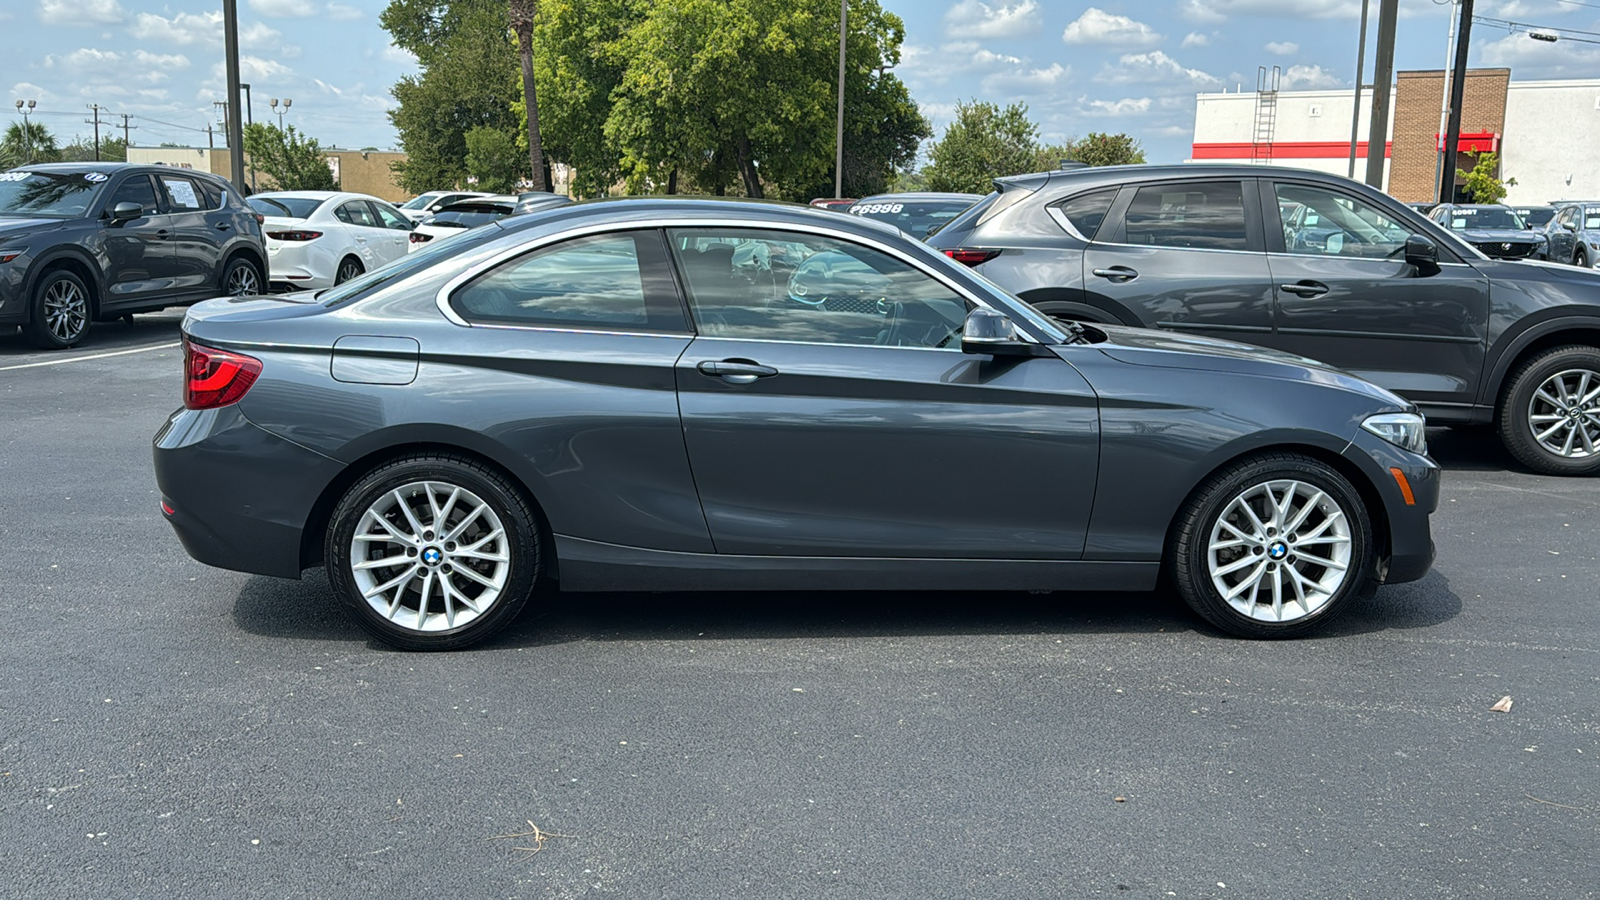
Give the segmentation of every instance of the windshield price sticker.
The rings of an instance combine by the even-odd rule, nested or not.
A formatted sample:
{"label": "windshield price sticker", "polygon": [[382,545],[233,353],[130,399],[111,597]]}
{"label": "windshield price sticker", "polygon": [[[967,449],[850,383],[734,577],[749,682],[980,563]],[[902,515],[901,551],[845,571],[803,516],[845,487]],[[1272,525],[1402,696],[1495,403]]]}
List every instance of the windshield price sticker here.
{"label": "windshield price sticker", "polygon": [[895,214],[899,213],[903,210],[904,205],[900,203],[881,203],[877,204],[868,204],[856,207],[850,210],[853,213],[860,215],[883,213]]}
{"label": "windshield price sticker", "polygon": [[32,173],[24,171],[12,171],[10,172],[0,173],[0,182],[10,182],[26,180]]}

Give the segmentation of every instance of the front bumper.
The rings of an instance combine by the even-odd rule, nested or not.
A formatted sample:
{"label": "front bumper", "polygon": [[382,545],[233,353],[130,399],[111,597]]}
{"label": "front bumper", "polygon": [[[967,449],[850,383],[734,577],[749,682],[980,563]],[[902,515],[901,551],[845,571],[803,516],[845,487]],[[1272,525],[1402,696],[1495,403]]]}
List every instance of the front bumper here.
{"label": "front bumper", "polygon": [[219,568],[296,579],[301,573],[303,532],[322,492],[343,469],[343,464],[294,444],[253,425],[235,406],[209,410],[180,410],[172,414],[153,439],[154,468],[162,503],[172,512],[163,511],[186,551],[196,560]]}
{"label": "front bumper", "polygon": [[[1418,580],[1428,572],[1434,560],[1435,550],[1431,535],[1430,516],[1437,509],[1440,491],[1440,467],[1432,459],[1407,452],[1361,429],[1343,455],[1361,468],[1381,501],[1380,506],[1369,510],[1373,519],[1383,516],[1383,522],[1374,521],[1388,536],[1388,565],[1384,583],[1391,584]],[[1401,484],[1401,478],[1412,494],[1409,503]]]}

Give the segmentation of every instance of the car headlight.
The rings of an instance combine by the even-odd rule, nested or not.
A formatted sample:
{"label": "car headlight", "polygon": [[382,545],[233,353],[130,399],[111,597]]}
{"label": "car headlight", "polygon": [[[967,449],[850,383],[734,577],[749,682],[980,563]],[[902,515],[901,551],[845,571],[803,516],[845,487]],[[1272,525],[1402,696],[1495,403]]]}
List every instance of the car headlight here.
{"label": "car headlight", "polygon": [[1422,415],[1410,413],[1389,413],[1370,416],[1362,422],[1362,428],[1392,444],[1419,455],[1427,455],[1427,446],[1425,432],[1425,420]]}

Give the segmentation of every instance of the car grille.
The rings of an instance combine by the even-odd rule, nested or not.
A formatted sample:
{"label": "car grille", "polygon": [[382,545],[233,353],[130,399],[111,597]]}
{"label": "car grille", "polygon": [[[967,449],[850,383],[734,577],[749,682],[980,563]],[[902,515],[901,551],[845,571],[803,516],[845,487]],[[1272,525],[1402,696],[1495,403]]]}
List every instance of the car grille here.
{"label": "car grille", "polygon": [[1507,242],[1487,241],[1473,245],[1486,254],[1495,258],[1514,259],[1528,257],[1537,244],[1522,242]]}

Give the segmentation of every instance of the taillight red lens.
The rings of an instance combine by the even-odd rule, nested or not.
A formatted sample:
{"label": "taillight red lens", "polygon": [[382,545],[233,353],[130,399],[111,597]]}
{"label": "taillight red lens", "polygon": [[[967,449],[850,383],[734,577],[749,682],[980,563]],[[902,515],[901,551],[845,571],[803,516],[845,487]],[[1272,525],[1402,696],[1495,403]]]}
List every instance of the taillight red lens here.
{"label": "taillight red lens", "polygon": [[409,236],[409,243],[425,243],[432,240],[433,236],[425,233],[415,232],[411,232]]}
{"label": "taillight red lens", "polygon": [[323,233],[319,231],[302,230],[266,231],[267,238],[284,241],[308,241],[320,237]]}
{"label": "taillight red lens", "polygon": [[958,262],[970,266],[975,266],[985,262],[999,255],[1000,251],[991,249],[986,250],[976,249],[954,249],[944,251],[946,255]]}
{"label": "taillight red lens", "polygon": [[217,408],[239,402],[263,371],[261,361],[247,355],[205,347],[185,340],[184,344],[185,372],[184,407],[197,410]]}

